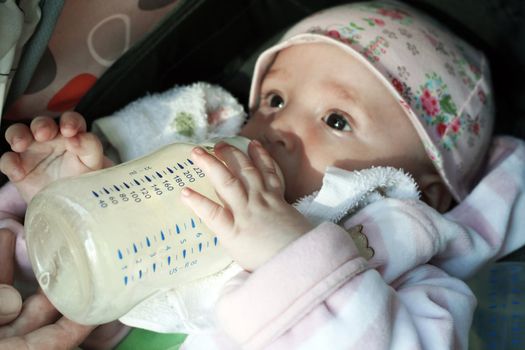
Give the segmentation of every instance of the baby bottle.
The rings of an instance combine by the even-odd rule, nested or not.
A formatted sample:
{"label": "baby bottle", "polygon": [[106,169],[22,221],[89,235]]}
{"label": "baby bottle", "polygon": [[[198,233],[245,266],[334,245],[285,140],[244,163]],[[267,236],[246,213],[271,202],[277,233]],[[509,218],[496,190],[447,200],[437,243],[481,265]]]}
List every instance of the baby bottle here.
{"label": "baby bottle", "polygon": [[[99,324],[117,319],[138,303],[159,290],[168,289],[216,273],[227,267],[233,261],[222,249],[217,238],[180,199],[180,190],[187,185],[215,201],[219,200],[204,171],[191,162],[190,151],[197,145],[188,143],[174,143],[144,157],[102,170],[54,182],[37,194],[29,204],[25,224],[28,253],[38,282],[49,299],[62,314],[78,323],[87,324]],[[246,152],[249,141],[241,136],[221,139]],[[214,141],[200,144],[213,155]]]}

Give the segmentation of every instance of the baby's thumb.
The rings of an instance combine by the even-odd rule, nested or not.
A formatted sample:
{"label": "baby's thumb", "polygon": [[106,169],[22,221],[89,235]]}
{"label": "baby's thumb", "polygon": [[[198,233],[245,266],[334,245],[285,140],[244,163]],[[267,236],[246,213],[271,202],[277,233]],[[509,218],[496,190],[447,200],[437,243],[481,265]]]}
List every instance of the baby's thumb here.
{"label": "baby's thumb", "polygon": [[68,139],[69,148],[80,160],[85,166],[92,170],[98,170],[102,168],[104,160],[103,149],[102,145],[98,137],[91,133],[82,133]]}
{"label": "baby's thumb", "polygon": [[21,310],[22,306],[22,300],[20,294],[11,286],[2,284],[0,287],[0,326],[8,323],[15,319],[19,314]]}

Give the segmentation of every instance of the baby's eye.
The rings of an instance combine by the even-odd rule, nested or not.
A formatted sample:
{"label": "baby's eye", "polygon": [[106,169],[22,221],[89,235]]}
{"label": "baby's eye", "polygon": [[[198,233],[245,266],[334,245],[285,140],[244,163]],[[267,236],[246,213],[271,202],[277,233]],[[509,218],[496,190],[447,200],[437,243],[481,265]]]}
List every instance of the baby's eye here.
{"label": "baby's eye", "polygon": [[351,131],[352,129],[346,117],[345,117],[341,114],[333,112],[323,118],[323,121],[330,127],[337,130],[344,131]]}
{"label": "baby's eye", "polygon": [[284,107],[284,99],[279,95],[275,93],[274,93],[269,96],[269,103],[270,107],[274,108],[278,108],[280,109]]}

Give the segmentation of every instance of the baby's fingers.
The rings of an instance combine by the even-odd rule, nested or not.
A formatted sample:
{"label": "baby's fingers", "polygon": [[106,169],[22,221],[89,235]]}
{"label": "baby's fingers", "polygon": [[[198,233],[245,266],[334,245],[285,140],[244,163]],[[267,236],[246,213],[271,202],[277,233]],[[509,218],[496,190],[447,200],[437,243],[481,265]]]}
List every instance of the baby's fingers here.
{"label": "baby's fingers", "polygon": [[71,137],[77,135],[75,134],[86,132],[87,128],[85,119],[82,115],[76,112],[72,111],[68,111],[63,113],[60,119],[60,131],[63,136],[67,137]]}
{"label": "baby's fingers", "polygon": [[220,142],[215,147],[215,151],[218,158],[225,162],[232,175],[242,181],[244,187],[248,193],[260,193],[264,188],[263,180],[260,173],[260,169],[257,168],[248,156],[238,149],[226,143]]}
{"label": "baby's fingers", "polygon": [[20,295],[11,285],[14,279],[14,272],[15,268],[14,263],[14,257],[16,238],[15,234],[6,229],[0,229],[0,312],[0,325],[7,324],[17,317],[22,306],[22,300]]}
{"label": "baby's fingers", "polygon": [[0,171],[8,177],[10,181],[15,182],[22,180],[24,178],[25,174],[23,167],[22,167],[20,158],[18,154],[14,152],[5,152],[0,158]]}
{"label": "baby's fingers", "polygon": [[244,209],[248,200],[247,193],[240,179],[232,174],[232,173],[221,161],[209,154],[201,148],[193,148],[192,157],[197,165],[204,171],[220,198],[224,201],[226,205],[233,209],[233,211]]}
{"label": "baby's fingers", "polygon": [[34,141],[32,133],[30,129],[27,125],[20,123],[12,125],[6,130],[5,136],[6,140],[9,144],[14,152],[24,152],[31,144]]}
{"label": "baby's fingers", "polygon": [[276,163],[270,155],[258,141],[254,140],[249,144],[248,151],[253,163],[259,170],[261,174],[264,185],[267,190],[274,191],[274,190],[283,193],[284,187],[278,174],[279,170]]}
{"label": "baby's fingers", "polygon": [[201,218],[209,229],[216,233],[224,233],[232,231],[233,221],[232,214],[222,206],[197,192],[187,187],[181,191],[181,200],[200,218]]}
{"label": "baby's fingers", "polygon": [[40,116],[33,119],[30,125],[30,128],[33,136],[36,141],[43,142],[53,139],[57,135],[58,131],[58,127],[54,119],[44,116]]}
{"label": "baby's fingers", "polygon": [[85,166],[92,170],[96,170],[101,169],[104,161],[103,149],[102,145],[100,141],[94,134],[90,133],[82,133],[75,136],[66,139],[67,141],[67,146],[68,150],[74,153]]}

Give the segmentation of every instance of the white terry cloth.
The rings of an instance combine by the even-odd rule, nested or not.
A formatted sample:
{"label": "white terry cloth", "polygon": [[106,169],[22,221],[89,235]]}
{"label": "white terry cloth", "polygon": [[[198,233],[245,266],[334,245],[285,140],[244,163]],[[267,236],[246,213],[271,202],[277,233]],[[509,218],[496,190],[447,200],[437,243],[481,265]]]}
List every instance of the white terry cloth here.
{"label": "white terry cloth", "polygon": [[97,119],[93,124],[92,131],[101,138],[106,154],[117,163],[128,161],[150,153],[165,145],[175,142],[184,142],[199,143],[211,138],[218,137],[234,136],[238,133],[247,116],[244,109],[232,95],[221,87],[203,82],[199,82],[186,86],[175,87],[164,92],[145,96],[131,103],[111,116]]}
{"label": "white terry cloth", "polygon": [[399,169],[388,167],[374,167],[361,170],[349,171],[334,167],[328,167],[323,178],[321,190],[299,200],[295,205],[298,210],[309,219],[312,224],[317,225],[324,221],[338,222],[345,216],[353,213],[370,203],[382,198],[415,199],[420,198],[416,183],[410,175]]}
{"label": "white terry cloth", "polygon": [[[93,131],[103,138],[106,148],[109,146],[116,154],[120,161],[126,161],[146,154],[169,143],[177,141],[197,143],[210,138],[230,136],[237,134],[245,118],[243,109],[232,96],[222,88],[204,83],[197,83],[190,86],[176,87],[163,93],[147,96],[132,103],[112,116],[100,119],[95,122]],[[355,171],[349,171],[329,166],[325,173],[321,190],[298,201],[293,205],[315,225],[325,221],[338,222],[343,216],[351,214],[368,204],[384,197],[399,198],[418,198],[419,194],[414,180],[401,170],[385,167],[379,167]],[[126,325],[164,333],[170,332],[191,333],[206,332],[215,328],[214,306],[224,283],[242,270],[236,263],[232,263],[228,268],[213,275],[172,289],[158,292],[137,305],[119,320]]]}

